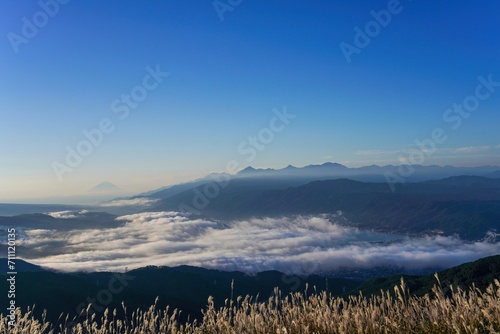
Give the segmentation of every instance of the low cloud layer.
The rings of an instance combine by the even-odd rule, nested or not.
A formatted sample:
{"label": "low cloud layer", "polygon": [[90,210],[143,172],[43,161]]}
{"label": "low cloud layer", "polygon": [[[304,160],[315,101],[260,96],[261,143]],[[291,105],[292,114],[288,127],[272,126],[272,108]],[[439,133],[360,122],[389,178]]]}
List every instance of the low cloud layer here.
{"label": "low cloud layer", "polygon": [[87,210],[83,210],[77,211],[70,210],[66,211],[63,211],[47,213],[47,215],[54,217],[52,218],[61,219],[69,219],[78,218],[84,216],[84,215],[89,212]]}
{"label": "low cloud layer", "polygon": [[177,212],[151,212],[118,217],[125,225],[115,228],[65,232],[49,230],[27,230],[27,239],[22,241],[22,256],[33,263],[65,271],[91,271],[104,270],[123,271],[126,266],[130,269],[151,265],[163,266],[189,265],[211,268],[252,272],[275,269],[288,273],[308,274],[314,272],[329,272],[341,268],[368,268],[376,266],[399,266],[410,269],[418,269],[430,267],[449,267],[480,258],[500,253],[500,243],[482,242],[465,242],[456,238],[439,236],[416,238],[388,235],[360,230],[335,224],[323,217],[274,218],[237,221],[225,225],[202,219],[193,219]]}

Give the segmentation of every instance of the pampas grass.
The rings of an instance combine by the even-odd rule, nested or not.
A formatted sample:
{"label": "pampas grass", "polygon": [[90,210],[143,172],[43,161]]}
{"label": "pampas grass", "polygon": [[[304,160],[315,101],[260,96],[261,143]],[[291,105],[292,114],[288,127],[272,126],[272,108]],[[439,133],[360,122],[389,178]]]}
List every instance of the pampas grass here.
{"label": "pampas grass", "polygon": [[[70,322],[67,316],[61,315],[62,324],[55,328],[43,318],[39,320],[33,318],[33,311],[29,309],[24,313],[16,309],[17,322],[15,327],[8,328],[6,316],[0,315],[0,333],[76,333],[80,334],[151,333],[197,333],[201,334],[218,333],[273,333],[277,334],[338,333],[500,333],[500,283],[496,279],[485,291],[481,291],[473,286],[466,290],[450,286],[452,292],[447,296],[442,292],[437,275],[438,284],[432,289],[432,293],[419,297],[411,295],[403,280],[392,291],[380,291],[380,294],[366,297],[361,294],[344,298],[331,296],[325,292],[307,291],[282,296],[277,288],[268,300],[259,301],[257,297],[246,296],[228,299],[223,307],[216,308],[213,300],[210,296],[201,321],[189,321],[183,324],[179,320],[180,310],[157,309],[157,301],[147,310],[137,310],[125,319],[116,319],[116,310],[106,310],[100,318],[93,316],[85,317],[77,323]],[[122,309],[127,314],[125,304]]]}

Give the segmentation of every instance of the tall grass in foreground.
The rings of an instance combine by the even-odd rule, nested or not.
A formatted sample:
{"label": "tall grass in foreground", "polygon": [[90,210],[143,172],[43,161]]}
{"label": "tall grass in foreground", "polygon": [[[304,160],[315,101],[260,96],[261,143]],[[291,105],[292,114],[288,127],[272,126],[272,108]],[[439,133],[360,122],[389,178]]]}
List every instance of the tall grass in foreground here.
{"label": "tall grass in foreground", "polygon": [[[384,291],[368,298],[361,294],[347,298],[333,297],[324,292],[320,293],[296,293],[284,296],[276,288],[272,297],[264,301],[248,296],[226,301],[223,307],[216,309],[212,298],[210,297],[201,322],[192,321],[182,324],[178,321],[179,311],[158,310],[155,304],[145,311],[138,310],[125,320],[116,319],[116,311],[106,311],[100,319],[93,317],[86,318],[72,327],[68,325],[61,325],[54,329],[51,324],[34,319],[30,311],[23,314],[17,309],[18,318],[16,327],[8,329],[6,317],[1,314],[0,333],[161,333],[328,333],[500,333],[500,283],[496,279],[485,291],[481,291],[473,286],[466,291],[452,287],[449,296],[445,296],[440,286],[435,285],[431,295],[427,294],[422,297],[411,296],[402,279],[399,286],[394,286],[394,293]],[[62,322],[69,323],[69,318]]]}

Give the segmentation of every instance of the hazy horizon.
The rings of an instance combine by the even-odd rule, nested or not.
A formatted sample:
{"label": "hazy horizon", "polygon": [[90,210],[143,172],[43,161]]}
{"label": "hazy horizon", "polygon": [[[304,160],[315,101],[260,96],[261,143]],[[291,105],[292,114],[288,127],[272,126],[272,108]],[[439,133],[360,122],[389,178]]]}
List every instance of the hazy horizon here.
{"label": "hazy horizon", "polygon": [[[80,192],[74,192],[63,197],[59,196],[32,197],[18,198],[0,198],[0,203],[9,204],[54,204],[77,205],[88,205],[106,201],[116,198],[134,196],[146,192],[152,191],[163,187],[167,187],[204,178],[210,174],[223,173],[231,175],[236,175],[244,169],[251,167],[257,169],[272,169],[279,170],[291,166],[298,168],[303,168],[311,165],[296,166],[288,164],[289,165],[277,167],[253,166],[248,166],[244,168],[240,168],[236,173],[230,174],[227,170],[215,171],[211,171],[204,174],[198,174],[192,177],[186,177],[178,181],[173,181],[170,183],[145,183],[135,188],[128,187],[123,189],[121,184],[114,183],[109,180],[105,180],[93,185],[83,185],[78,188]],[[98,186],[103,183],[110,183],[120,189],[106,191],[92,191],[92,187]],[[455,165],[454,167],[467,167],[471,168],[478,167],[498,167],[500,171],[500,165],[467,165],[461,166]],[[366,167],[369,165],[344,165],[345,167],[352,168]],[[436,166],[443,167],[452,165],[433,165],[421,165],[424,166]],[[373,164],[373,165],[382,167],[388,165],[379,165]],[[337,163],[332,161],[328,161],[324,163]],[[161,180],[156,182],[162,182]]]}

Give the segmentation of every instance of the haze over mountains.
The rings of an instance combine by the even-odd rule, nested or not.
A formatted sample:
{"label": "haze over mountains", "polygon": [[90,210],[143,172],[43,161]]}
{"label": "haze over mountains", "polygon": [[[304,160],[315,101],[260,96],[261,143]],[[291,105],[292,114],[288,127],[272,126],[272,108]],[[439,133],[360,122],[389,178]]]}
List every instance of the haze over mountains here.
{"label": "haze over mountains", "polygon": [[429,166],[415,165],[390,165],[380,166],[374,165],[355,168],[349,168],[338,163],[329,162],[319,165],[311,165],[300,168],[290,165],[282,169],[256,169],[252,167],[248,167],[237,174],[242,177],[300,177],[317,179],[327,177],[342,177],[360,181],[371,182],[387,182],[386,174],[399,175],[401,170],[410,171],[411,175],[404,177],[400,176],[408,182],[413,182],[422,181],[430,179],[437,179],[459,175],[472,175],[488,177],[494,177],[500,173],[500,168],[496,166],[466,167],[441,166],[433,165]]}
{"label": "haze over mountains", "polygon": [[[257,169],[248,167],[233,175],[222,173],[211,174],[204,178],[180,184],[164,187],[134,196],[115,199],[91,206],[31,205],[0,204],[0,216],[7,216],[71,210],[85,210],[121,215],[152,211],[168,211],[187,212],[196,216],[220,220],[248,219],[254,217],[327,214],[336,215],[340,212],[344,220],[352,226],[391,233],[418,234],[428,233],[457,234],[466,239],[481,239],[489,230],[500,230],[499,221],[500,179],[495,177],[500,174],[500,166],[468,167],[436,166],[372,166],[349,168],[337,163],[326,163],[321,165],[311,165],[300,168],[291,166],[281,169]],[[116,192],[119,188],[107,181],[93,188],[93,192],[99,194]],[[48,227],[39,222],[50,218],[36,219],[32,216],[23,224],[41,227]],[[401,170],[412,172],[401,177]],[[96,227],[95,222],[88,225]],[[392,182],[397,180],[405,183]]]}
{"label": "haze over mountains", "polygon": [[[123,189],[107,180],[79,194],[62,198],[49,198],[42,201],[38,200],[39,205],[64,204],[57,207],[75,207],[79,205],[84,205],[88,206],[99,202],[110,201],[114,198],[125,199],[132,199],[144,197],[154,199],[165,199],[181,192],[209,182],[218,182],[223,183],[228,180],[251,179],[258,182],[260,187],[266,187],[270,189],[276,189],[302,185],[314,181],[344,178],[364,182],[372,182],[392,184],[399,182],[416,182],[441,179],[447,177],[464,175],[479,176],[489,178],[500,178],[500,167],[496,166],[463,167],[443,166],[433,165],[429,166],[413,165],[390,165],[380,166],[374,165],[354,168],[350,168],[337,163],[328,162],[320,165],[310,165],[303,167],[295,167],[290,165],[281,169],[261,169],[248,167],[233,175],[223,172],[210,174],[203,178],[178,184],[164,186],[132,196]],[[41,212],[35,209],[34,204],[24,201],[26,207],[10,201],[6,204],[0,203],[0,215],[10,215]]]}
{"label": "haze over mountains", "polygon": [[[374,165],[355,168],[350,168],[338,163],[329,162],[319,165],[310,165],[303,167],[295,167],[290,165],[282,169],[257,169],[250,166],[240,171],[234,175],[230,175],[226,173],[212,174],[202,179],[173,186],[163,187],[155,190],[140,194],[139,196],[143,196],[163,199],[171,195],[204,183],[221,179],[223,180],[229,177],[232,179],[261,179],[272,181],[268,186],[272,187],[280,186],[284,187],[303,184],[311,181],[328,179],[343,178],[365,182],[396,182],[394,181],[415,182],[433,180],[454,176],[464,175],[488,177],[489,178],[500,178],[500,167],[496,166],[466,167],[441,166],[433,165],[429,166],[413,165],[402,165],[398,166],[392,165],[380,166]],[[405,176],[401,176],[401,169],[406,173],[410,171],[411,175]]]}
{"label": "haze over mountains", "polygon": [[16,226],[19,231],[19,255],[33,263],[67,271],[121,270],[125,267],[137,268],[146,264],[175,266],[184,264],[217,269],[253,272],[276,270],[292,273],[334,272],[346,267],[353,269],[372,267],[385,268],[392,267],[422,269],[431,267],[445,268],[482,257],[500,253],[498,234],[500,230],[500,179],[494,177],[500,168],[492,166],[466,168],[430,166],[413,166],[414,172],[406,178],[404,183],[389,183],[385,180],[388,172],[399,176],[398,166],[349,168],[334,163],[297,168],[292,166],[279,170],[247,168],[232,176],[224,173],[211,174],[202,179],[166,187],[131,197],[115,199],[90,206],[36,206],[36,212],[26,210],[29,206],[2,206],[12,215],[0,217],[0,226]]}

